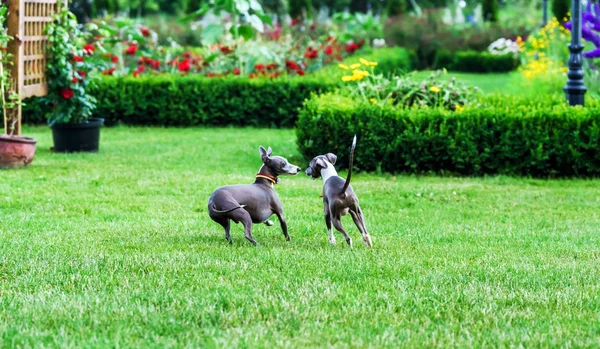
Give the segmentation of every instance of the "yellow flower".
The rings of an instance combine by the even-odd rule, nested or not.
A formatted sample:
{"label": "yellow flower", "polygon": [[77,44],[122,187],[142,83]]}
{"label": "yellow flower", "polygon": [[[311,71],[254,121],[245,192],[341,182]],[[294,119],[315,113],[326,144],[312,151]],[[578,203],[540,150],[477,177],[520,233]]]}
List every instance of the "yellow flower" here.
{"label": "yellow flower", "polygon": [[363,65],[368,66],[376,66],[379,64],[376,62],[371,62],[366,60],[362,58],[360,58],[360,61]]}
{"label": "yellow flower", "polygon": [[364,70],[353,70],[353,74],[357,76],[365,77],[370,75],[369,72],[368,72]]}
{"label": "yellow flower", "polygon": [[372,103],[376,103],[376,99],[375,98],[371,98],[370,101]]}
{"label": "yellow flower", "polygon": [[348,66],[343,64],[339,64],[338,67],[345,70],[348,70],[349,68]]}
{"label": "yellow flower", "polygon": [[460,111],[465,110],[463,109],[465,108],[460,105],[456,105],[455,108],[457,111]]}
{"label": "yellow flower", "polygon": [[361,65],[362,64],[357,64],[359,63],[355,64],[354,64],[350,66],[350,69],[354,70],[359,68]]}
{"label": "yellow flower", "polygon": [[560,71],[564,73],[568,72],[570,70],[568,68],[564,67],[559,69],[561,70]]}
{"label": "yellow flower", "polygon": [[435,92],[433,93],[437,93],[441,91],[441,89],[435,86],[431,86],[433,87],[430,87],[430,91]]}
{"label": "yellow flower", "polygon": [[343,76],[342,79],[342,81],[347,82],[352,81],[354,80],[354,76]]}

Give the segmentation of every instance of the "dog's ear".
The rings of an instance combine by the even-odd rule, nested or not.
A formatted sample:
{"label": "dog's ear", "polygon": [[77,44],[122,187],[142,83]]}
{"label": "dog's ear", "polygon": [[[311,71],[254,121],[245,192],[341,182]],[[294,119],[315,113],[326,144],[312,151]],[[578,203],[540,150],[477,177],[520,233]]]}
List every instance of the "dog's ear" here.
{"label": "dog's ear", "polygon": [[[259,152],[261,156],[263,163],[267,160],[270,155],[268,151],[262,146],[259,146]],[[270,148],[269,149],[270,151]]]}
{"label": "dog's ear", "polygon": [[327,168],[328,166],[328,165],[323,159],[319,157],[319,159],[318,157],[315,163],[316,165],[322,168]]}
{"label": "dog's ear", "polygon": [[325,156],[329,162],[334,166],[337,160],[337,156],[336,155],[332,153],[329,153],[325,155]]}
{"label": "dog's ear", "polygon": [[267,155],[269,158],[272,154],[272,150],[270,146],[269,146],[267,151]]}

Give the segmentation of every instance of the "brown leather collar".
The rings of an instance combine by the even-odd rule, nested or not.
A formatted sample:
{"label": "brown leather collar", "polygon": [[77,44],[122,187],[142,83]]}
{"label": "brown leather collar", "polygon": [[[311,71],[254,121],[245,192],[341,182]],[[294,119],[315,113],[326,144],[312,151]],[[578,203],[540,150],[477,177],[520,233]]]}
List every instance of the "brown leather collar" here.
{"label": "brown leather collar", "polygon": [[280,178],[272,176],[268,174],[262,174],[260,173],[256,175],[257,180],[259,178],[260,178],[269,180],[271,183],[275,185],[278,184]]}

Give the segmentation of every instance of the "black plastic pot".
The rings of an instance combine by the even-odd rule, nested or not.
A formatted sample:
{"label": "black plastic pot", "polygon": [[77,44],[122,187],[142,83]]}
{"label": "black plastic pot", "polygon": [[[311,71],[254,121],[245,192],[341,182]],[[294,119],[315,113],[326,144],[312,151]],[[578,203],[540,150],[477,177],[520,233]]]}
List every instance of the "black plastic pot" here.
{"label": "black plastic pot", "polygon": [[54,151],[59,153],[78,152],[98,152],[99,148],[100,134],[100,129],[104,123],[104,119],[100,118],[91,118],[85,123],[78,124],[62,123],[58,123],[51,126],[54,144]]}

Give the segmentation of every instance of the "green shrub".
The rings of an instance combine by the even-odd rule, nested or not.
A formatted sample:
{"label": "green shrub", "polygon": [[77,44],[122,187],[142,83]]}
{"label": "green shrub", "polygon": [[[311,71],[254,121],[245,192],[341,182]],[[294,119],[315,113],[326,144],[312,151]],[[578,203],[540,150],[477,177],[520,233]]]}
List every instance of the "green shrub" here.
{"label": "green shrub", "polygon": [[483,0],[482,3],[482,10],[485,22],[486,21],[493,22],[497,22],[498,18],[498,6],[499,8],[498,0]]}
{"label": "green shrub", "polygon": [[489,52],[463,51],[452,53],[445,50],[437,52],[435,64],[434,65],[436,69],[446,68],[447,70],[459,72],[488,73],[493,73],[508,72],[517,69],[520,63],[518,58],[510,53],[502,55],[496,55]]}
{"label": "green shrub", "polygon": [[548,98],[542,102],[523,98],[495,96],[482,98],[480,106],[467,108],[460,112],[452,112],[440,109],[422,108],[404,109],[357,103],[352,99],[331,94],[326,94],[309,99],[300,113],[297,128],[298,145],[302,154],[308,160],[316,155],[331,152],[338,154],[338,162],[343,168],[348,162],[348,149],[353,135],[358,134],[355,164],[359,170],[375,171],[422,173],[451,173],[465,175],[507,174],[540,177],[581,176],[600,176],[600,103],[590,99],[587,108],[574,108],[566,106],[562,97]]}
{"label": "green shrub", "polygon": [[[225,125],[275,127],[292,127],[296,121],[298,108],[311,93],[320,93],[334,89],[337,84],[306,77],[299,78],[253,79],[232,77],[226,78],[207,78],[200,76],[187,76],[162,75],[146,77],[104,78],[98,82],[97,90],[91,92],[97,99],[97,108],[93,116],[105,118],[107,126],[119,123],[134,125],[180,126],[207,125],[221,126]],[[32,100],[28,105],[25,122],[38,122],[44,107]],[[35,119],[28,118],[35,115]]]}
{"label": "green shrub", "polygon": [[564,19],[568,19],[567,16],[570,10],[571,2],[571,0],[552,0],[552,11],[554,15],[554,17],[560,21],[562,23]]}
{"label": "green shrub", "polygon": [[[112,77],[104,77],[98,81],[96,89],[89,92],[97,99],[97,109],[93,116],[105,118],[107,126],[119,123],[134,125],[179,126],[207,125],[226,126],[293,127],[297,119],[298,110],[311,93],[321,93],[333,90],[342,84],[341,77],[344,73],[334,64],[317,73],[295,78],[259,79],[251,79],[240,77],[210,78],[194,75],[187,76],[169,75],[118,78]],[[410,64],[408,51],[400,48],[387,48],[365,52],[362,56],[370,60],[379,60],[382,69],[391,72],[400,69],[408,69]],[[47,108],[36,99],[27,99],[23,115],[24,123],[44,123]],[[354,57],[344,63],[358,62],[359,58]]]}

